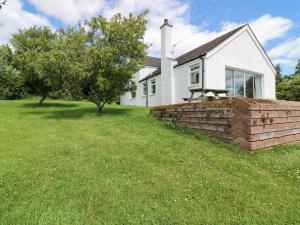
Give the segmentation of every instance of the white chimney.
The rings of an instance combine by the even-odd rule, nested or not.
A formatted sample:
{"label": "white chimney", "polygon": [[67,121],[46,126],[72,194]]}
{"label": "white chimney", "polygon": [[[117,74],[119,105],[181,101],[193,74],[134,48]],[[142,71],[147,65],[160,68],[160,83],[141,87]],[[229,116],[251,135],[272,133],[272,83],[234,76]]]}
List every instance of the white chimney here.
{"label": "white chimney", "polygon": [[174,75],[174,70],[173,68],[176,62],[176,61],[172,59],[172,28],[173,26],[169,24],[168,19],[164,19],[164,24],[160,27],[161,31],[161,104],[163,105],[170,104],[174,104],[175,102],[175,96]]}
{"label": "white chimney", "polygon": [[161,56],[162,58],[167,57],[171,57],[172,47],[172,28],[173,26],[169,24],[168,19],[165,19],[164,22],[164,24],[160,27],[161,31]]}

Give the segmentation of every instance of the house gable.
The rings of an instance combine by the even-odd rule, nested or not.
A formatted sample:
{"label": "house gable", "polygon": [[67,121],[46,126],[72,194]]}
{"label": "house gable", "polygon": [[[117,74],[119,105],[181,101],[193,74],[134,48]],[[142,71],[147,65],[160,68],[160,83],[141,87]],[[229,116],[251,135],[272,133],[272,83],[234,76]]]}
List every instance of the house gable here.
{"label": "house gable", "polygon": [[222,89],[226,88],[225,78],[225,69],[230,69],[247,72],[253,74],[258,74],[262,75],[262,98],[275,99],[275,71],[273,66],[266,54],[260,46],[258,41],[256,40],[248,26],[243,29],[208,53],[204,58],[205,60],[205,87],[217,89]]}
{"label": "house gable", "polygon": [[225,41],[231,37],[242,29],[248,25],[243,25],[239,27],[216,38],[192,50],[180,56],[175,59],[178,63],[176,66],[179,66],[201,57],[205,56],[208,52],[212,50]]}
{"label": "house gable", "polygon": [[207,53],[205,57],[208,58],[212,57],[215,54],[237,38],[242,34],[245,32],[247,32],[249,36],[250,36],[256,47],[263,57],[270,68],[273,72],[275,75],[276,73],[276,71],[274,66],[266,52],[258,40],[256,36],[252,30],[249,25],[247,25],[245,26],[233,35],[223,42]]}

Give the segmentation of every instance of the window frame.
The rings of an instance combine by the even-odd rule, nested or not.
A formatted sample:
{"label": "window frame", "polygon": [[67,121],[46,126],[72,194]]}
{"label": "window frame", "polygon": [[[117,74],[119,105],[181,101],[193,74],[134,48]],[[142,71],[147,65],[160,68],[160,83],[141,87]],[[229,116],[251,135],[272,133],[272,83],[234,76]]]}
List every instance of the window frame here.
{"label": "window frame", "polygon": [[142,96],[145,97],[147,96],[148,92],[148,86],[147,81],[143,83],[142,84],[143,90],[142,88],[143,92]]}
{"label": "window frame", "polygon": [[[233,72],[233,96],[231,97],[237,97],[235,88],[236,82],[236,72],[239,72],[243,74],[243,89],[244,89],[243,93],[243,97],[247,98],[246,97],[246,74],[251,75],[253,80],[253,87],[252,85],[253,93],[253,99],[262,99],[264,95],[262,94],[264,93],[263,88],[264,85],[263,84],[264,74],[256,72],[245,70],[237,68],[229,67],[225,67],[225,86],[226,84],[226,71],[229,70]],[[257,97],[256,94],[254,85],[255,79],[255,77],[259,77],[261,81],[260,84],[260,90],[261,96]]]}
{"label": "window frame", "polygon": [[[190,86],[197,86],[201,84],[201,70],[200,63],[196,63],[198,64],[191,65],[189,69],[190,69]],[[191,83],[193,82],[193,78],[192,77],[195,73],[195,72],[197,73],[198,71],[198,82],[196,83]],[[194,68],[198,67],[197,69],[193,70]],[[197,77],[196,80],[197,82]]]}
{"label": "window frame", "polygon": [[[155,95],[157,92],[157,90],[156,79],[152,79],[150,82],[151,91],[151,95]],[[153,85],[155,88],[154,87],[155,92],[153,92]]]}

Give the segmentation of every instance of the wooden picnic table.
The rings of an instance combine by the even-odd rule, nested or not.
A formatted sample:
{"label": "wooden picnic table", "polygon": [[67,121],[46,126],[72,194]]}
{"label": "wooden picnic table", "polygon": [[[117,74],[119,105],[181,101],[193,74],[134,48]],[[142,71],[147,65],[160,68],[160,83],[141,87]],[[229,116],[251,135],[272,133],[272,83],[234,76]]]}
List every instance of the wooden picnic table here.
{"label": "wooden picnic table", "polygon": [[[214,94],[214,96],[210,96],[210,98],[212,98],[221,97],[217,95],[221,94],[225,94],[226,99],[228,96],[229,98],[229,90],[225,89],[217,89],[199,88],[191,88],[188,90],[192,93],[191,94],[190,98],[183,98],[184,101],[188,101],[189,102],[199,100],[204,100],[207,93],[211,93],[210,92]],[[197,98],[193,98],[193,97],[195,93],[201,93],[201,95]]]}

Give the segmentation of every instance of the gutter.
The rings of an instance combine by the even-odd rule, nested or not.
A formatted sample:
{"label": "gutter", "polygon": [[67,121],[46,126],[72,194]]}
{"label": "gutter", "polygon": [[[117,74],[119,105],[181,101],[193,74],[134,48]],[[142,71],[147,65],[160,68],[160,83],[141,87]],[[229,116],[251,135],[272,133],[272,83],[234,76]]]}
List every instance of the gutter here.
{"label": "gutter", "polygon": [[[204,83],[205,85],[205,60],[202,56],[200,59],[202,60],[202,86],[203,90],[205,87]],[[202,92],[202,98],[204,98],[204,89]]]}
{"label": "gutter", "polygon": [[146,107],[148,107],[148,103],[149,99],[148,101],[149,96],[148,89],[148,79],[147,77],[146,82],[147,93],[146,96]]}
{"label": "gutter", "polygon": [[205,79],[205,60],[202,56],[201,58],[202,62],[202,88],[205,88],[205,84],[204,86],[205,82],[204,84],[205,80],[204,77]]}

